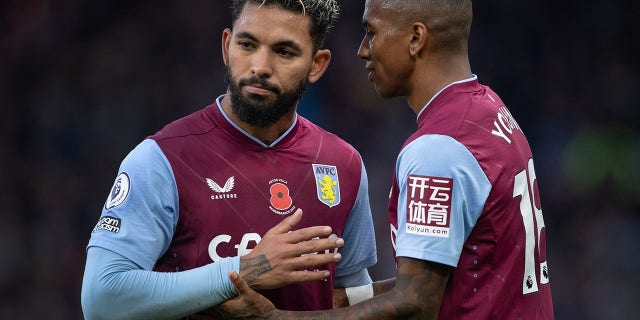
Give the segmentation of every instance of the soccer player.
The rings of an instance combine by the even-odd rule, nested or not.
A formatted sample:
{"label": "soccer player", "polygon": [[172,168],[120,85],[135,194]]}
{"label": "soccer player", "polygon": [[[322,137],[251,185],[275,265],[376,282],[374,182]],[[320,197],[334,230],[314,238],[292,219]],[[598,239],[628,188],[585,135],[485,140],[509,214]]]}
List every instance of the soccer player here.
{"label": "soccer player", "polygon": [[397,266],[395,288],[351,307],[323,312],[295,313],[274,310],[267,300],[252,292],[234,272],[230,275],[242,296],[223,305],[229,313],[241,306],[245,315],[252,312],[271,319],[553,319],[552,300],[546,251],[546,234],[532,152],[520,127],[496,92],[480,83],[471,70],[468,55],[468,41],[472,18],[471,0],[366,0],[363,19],[366,32],[357,55],[365,60],[369,79],[383,97],[406,96],[409,106],[417,116],[418,130],[406,140],[398,155],[389,204],[389,215]]}
{"label": "soccer player", "polygon": [[222,37],[223,58],[227,68],[228,90],[211,105],[172,123],[140,143],[122,162],[116,180],[89,241],[82,292],[82,306],[86,319],[176,319],[207,309],[237,295],[227,275],[230,270],[238,270],[252,288],[259,289],[279,308],[291,310],[316,310],[332,308],[333,287],[363,286],[372,282],[366,269],[376,262],[375,240],[368,196],[367,176],[361,157],[352,146],[297,114],[296,107],[306,85],[317,81],[329,66],[331,52],[321,48],[326,33],[339,13],[335,0],[233,0],[232,5],[232,28],[224,30]]}

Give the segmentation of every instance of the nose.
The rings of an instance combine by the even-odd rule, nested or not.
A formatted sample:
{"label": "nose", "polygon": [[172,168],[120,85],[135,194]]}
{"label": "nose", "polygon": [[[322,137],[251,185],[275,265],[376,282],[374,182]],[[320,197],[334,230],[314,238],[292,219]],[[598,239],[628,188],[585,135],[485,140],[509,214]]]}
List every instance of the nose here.
{"label": "nose", "polygon": [[251,65],[250,69],[251,73],[261,78],[266,78],[270,77],[272,73],[271,60],[270,53],[263,49],[259,49],[252,56]]}
{"label": "nose", "polygon": [[370,55],[369,41],[368,40],[366,35],[362,40],[361,43],[357,52],[357,56],[362,59],[367,60],[369,59]]}

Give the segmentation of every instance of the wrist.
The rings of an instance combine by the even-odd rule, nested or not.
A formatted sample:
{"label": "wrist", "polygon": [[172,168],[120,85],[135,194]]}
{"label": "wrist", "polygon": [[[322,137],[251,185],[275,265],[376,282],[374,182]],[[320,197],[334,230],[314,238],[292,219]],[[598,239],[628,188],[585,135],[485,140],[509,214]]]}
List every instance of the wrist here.
{"label": "wrist", "polygon": [[374,294],[372,284],[369,284],[361,286],[353,287],[349,287],[345,288],[346,295],[349,302],[349,305],[353,305],[368,299],[372,298]]}

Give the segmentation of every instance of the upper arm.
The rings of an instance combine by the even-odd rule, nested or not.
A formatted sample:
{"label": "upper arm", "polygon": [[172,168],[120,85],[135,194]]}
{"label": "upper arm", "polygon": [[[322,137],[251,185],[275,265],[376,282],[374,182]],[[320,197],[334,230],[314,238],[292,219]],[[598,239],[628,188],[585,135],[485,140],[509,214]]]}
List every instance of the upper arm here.
{"label": "upper arm", "polygon": [[154,140],[145,140],[127,155],[120,166],[118,177],[103,209],[100,220],[92,232],[88,247],[98,246],[117,253],[131,260],[145,270],[151,269],[157,260],[169,246],[178,221],[178,197],[176,184],[170,164],[162,151]]}
{"label": "upper arm", "polygon": [[431,261],[456,267],[464,242],[477,222],[483,208],[487,197],[491,189],[491,184],[477,160],[467,147],[451,137],[431,134],[419,137],[406,146],[399,156],[396,169],[399,192],[397,207],[397,221],[396,252],[398,257],[402,256]]}

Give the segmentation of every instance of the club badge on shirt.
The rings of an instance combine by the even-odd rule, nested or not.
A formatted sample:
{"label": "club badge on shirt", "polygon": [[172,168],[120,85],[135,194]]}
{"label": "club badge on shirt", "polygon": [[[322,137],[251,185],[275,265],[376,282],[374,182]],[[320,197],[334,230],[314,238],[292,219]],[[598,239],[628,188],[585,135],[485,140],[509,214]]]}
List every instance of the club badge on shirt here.
{"label": "club badge on shirt", "polygon": [[406,232],[412,234],[442,237],[449,237],[450,225],[451,199],[453,187],[453,179],[449,178],[435,177],[415,175],[409,175],[407,179],[407,188]]}
{"label": "club badge on shirt", "polygon": [[337,167],[335,166],[319,164],[313,164],[312,166],[316,181],[317,197],[321,202],[330,207],[334,207],[340,203],[340,190]]}

